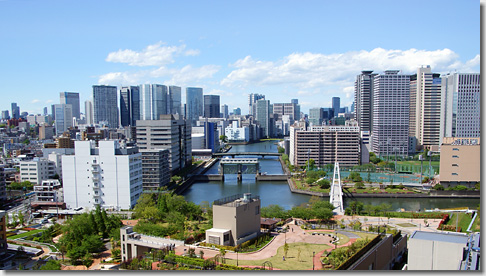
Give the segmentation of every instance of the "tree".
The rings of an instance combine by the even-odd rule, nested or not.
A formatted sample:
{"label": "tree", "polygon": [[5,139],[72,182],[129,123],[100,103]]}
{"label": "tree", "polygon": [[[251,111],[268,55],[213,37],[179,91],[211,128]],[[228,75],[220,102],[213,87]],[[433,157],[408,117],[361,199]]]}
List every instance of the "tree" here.
{"label": "tree", "polygon": [[365,187],[365,185],[361,182],[356,182],[354,186],[356,189],[364,189]]}
{"label": "tree", "polygon": [[320,180],[318,183],[317,181],[317,185],[319,185],[321,189],[329,189],[330,187],[330,181],[327,179],[324,179]]}
{"label": "tree", "polygon": [[285,258],[287,258],[287,254],[289,249],[289,247],[288,243],[285,242],[283,249],[284,250],[284,254]]}
{"label": "tree", "polygon": [[261,216],[265,218],[277,218],[286,219],[290,217],[289,213],[283,207],[279,205],[273,205],[273,204],[266,207],[262,207],[261,210]]}
{"label": "tree", "polygon": [[477,182],[475,185],[475,189],[479,191],[480,189],[480,182]]}
{"label": "tree", "polygon": [[220,248],[220,253],[222,257],[223,263],[225,263],[225,259],[226,251],[224,248]]}
{"label": "tree", "polygon": [[121,256],[121,250],[119,248],[115,248],[111,250],[112,258],[115,260],[119,260]]}
{"label": "tree", "polygon": [[203,259],[204,259],[204,251],[202,250],[200,250],[199,253],[200,258]]}
{"label": "tree", "polygon": [[20,224],[23,225],[24,225],[25,219],[25,218],[24,214],[20,211],[18,213],[18,217],[17,215]]}
{"label": "tree", "polygon": [[89,268],[93,263],[93,258],[91,254],[89,253],[88,253],[84,256],[83,261],[83,265],[86,266],[87,269],[89,269]]}
{"label": "tree", "polygon": [[306,168],[308,165],[309,169],[314,169],[315,161],[314,159],[310,158],[308,161],[307,160],[305,164]]}
{"label": "tree", "polygon": [[219,138],[219,140],[225,143],[229,142],[228,141],[228,140],[227,136],[223,135],[220,135]]}
{"label": "tree", "polygon": [[442,185],[438,183],[439,184],[434,185],[433,188],[434,190],[438,190],[443,191],[444,189],[443,185]]}
{"label": "tree", "polygon": [[285,153],[285,148],[279,146],[278,149],[278,153],[282,153],[281,154]]}
{"label": "tree", "polygon": [[61,266],[60,262],[52,259],[51,258],[48,262],[41,267],[40,266],[40,270],[61,270]]}

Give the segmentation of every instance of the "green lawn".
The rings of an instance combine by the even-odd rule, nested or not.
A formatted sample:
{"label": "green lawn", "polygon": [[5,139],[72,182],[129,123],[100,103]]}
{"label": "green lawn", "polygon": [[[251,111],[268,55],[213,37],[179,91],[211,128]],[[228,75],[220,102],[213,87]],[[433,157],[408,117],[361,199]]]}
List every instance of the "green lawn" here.
{"label": "green lawn", "polygon": [[402,224],[397,224],[398,226],[405,227],[416,227],[416,225],[409,223],[400,223]]}
{"label": "green lawn", "polygon": [[[241,266],[262,266],[263,263],[267,261],[271,262],[274,268],[285,270],[312,270],[313,261],[312,263],[313,252],[319,252],[331,248],[329,245],[321,244],[293,243],[289,243],[289,248],[285,262],[283,259],[284,253],[283,246],[279,247],[276,255],[270,258],[252,261],[243,260],[239,260],[238,263]],[[227,264],[236,265],[237,261],[231,259],[227,259],[226,262]],[[299,248],[300,250],[300,258],[299,255]]]}
{"label": "green lawn", "polygon": [[[467,228],[468,228],[470,223],[472,220],[471,215],[469,214],[464,213],[460,212],[462,213],[455,213],[452,215],[447,223],[447,225],[451,225],[456,226],[456,222],[458,226],[461,227],[461,232],[466,232]],[[474,229],[474,223],[472,229]],[[476,220],[478,219],[477,217]]]}
{"label": "green lawn", "polygon": [[8,239],[12,239],[11,240],[19,238],[23,238],[37,233],[45,231],[44,229],[38,229],[34,230],[20,234],[8,237]]}

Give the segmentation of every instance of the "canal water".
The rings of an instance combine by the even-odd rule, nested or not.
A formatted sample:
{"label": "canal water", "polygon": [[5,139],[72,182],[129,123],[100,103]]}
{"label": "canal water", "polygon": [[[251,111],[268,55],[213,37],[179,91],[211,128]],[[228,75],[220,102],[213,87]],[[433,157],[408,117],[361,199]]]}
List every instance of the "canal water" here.
{"label": "canal water", "polygon": [[[287,182],[280,181],[256,182],[254,175],[248,175],[244,174],[242,182],[238,182],[235,175],[225,175],[225,179],[224,183],[215,181],[207,182],[196,182],[184,192],[183,196],[189,201],[199,204],[205,201],[211,203],[215,200],[236,194],[246,193],[249,192],[255,195],[259,195],[263,207],[275,204],[279,205],[286,209],[290,209],[294,206],[298,206],[309,201],[311,196],[293,193],[289,189]],[[391,204],[393,210],[420,211],[427,209],[464,207],[477,208],[480,199],[410,198],[359,198],[358,200],[366,204],[379,205],[383,203]],[[277,152],[277,146],[275,141],[267,141],[246,145],[233,145],[231,152]],[[277,157],[266,157],[260,160],[260,171],[269,174],[283,174],[282,169]],[[208,170],[206,174],[218,174],[219,161]],[[344,203],[345,207],[350,203],[346,198]],[[327,201],[330,198],[322,198]]]}

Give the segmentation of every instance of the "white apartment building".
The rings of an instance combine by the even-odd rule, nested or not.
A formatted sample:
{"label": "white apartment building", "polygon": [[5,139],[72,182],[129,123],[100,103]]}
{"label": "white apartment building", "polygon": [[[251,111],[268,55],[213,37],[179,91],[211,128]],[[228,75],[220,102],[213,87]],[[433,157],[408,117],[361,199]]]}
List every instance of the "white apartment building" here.
{"label": "white apartment building", "polygon": [[98,204],[101,208],[118,210],[133,208],[142,192],[142,161],[141,154],[136,147],[123,147],[115,140],[110,140],[106,141],[99,141],[99,146],[95,147],[95,141],[75,141],[75,154],[71,156],[63,156],[62,163],[64,194],[64,201],[66,204],[66,208],[74,208],[83,207],[87,209],[94,209]]}
{"label": "white apartment building", "polygon": [[442,112],[441,120],[440,141],[445,137],[480,137],[480,106],[480,73],[455,73],[442,77],[442,88],[441,92],[442,100],[441,112]]}
{"label": "white apartment building", "polygon": [[248,142],[250,141],[250,137],[249,128],[247,127],[237,127],[239,126],[238,121],[233,121],[232,124],[225,129],[225,135],[227,138],[229,142]]}
{"label": "white apartment building", "polygon": [[54,162],[46,159],[36,158],[31,159],[33,160],[25,161],[20,161],[20,180],[21,182],[25,181],[29,181],[34,184],[41,185],[42,181],[51,178],[55,175],[56,171],[55,167]]}
{"label": "white apartment building", "polygon": [[383,74],[374,76],[373,90],[372,141],[371,148],[374,153],[381,156],[395,154],[404,155],[408,154],[409,121],[410,91],[410,75],[400,75],[398,70],[388,70]]}
{"label": "white apartment building", "polygon": [[32,188],[35,194],[35,198],[33,204],[40,205],[44,203],[57,203],[64,202],[62,189],[59,180],[55,179],[50,179],[42,181],[41,185],[36,185]]}

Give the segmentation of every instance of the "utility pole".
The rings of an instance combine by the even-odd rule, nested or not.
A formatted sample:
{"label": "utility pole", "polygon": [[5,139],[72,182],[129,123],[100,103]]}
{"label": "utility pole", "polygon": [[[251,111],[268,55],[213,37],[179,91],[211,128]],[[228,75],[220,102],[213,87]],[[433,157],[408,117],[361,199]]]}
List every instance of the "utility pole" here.
{"label": "utility pole", "polygon": [[430,150],[428,151],[429,161],[429,180],[431,177],[432,168],[431,165],[431,160],[432,154]]}
{"label": "utility pole", "polygon": [[419,155],[419,159],[421,162],[421,170],[420,179],[420,183],[418,184],[422,184],[423,167],[423,155]]}

